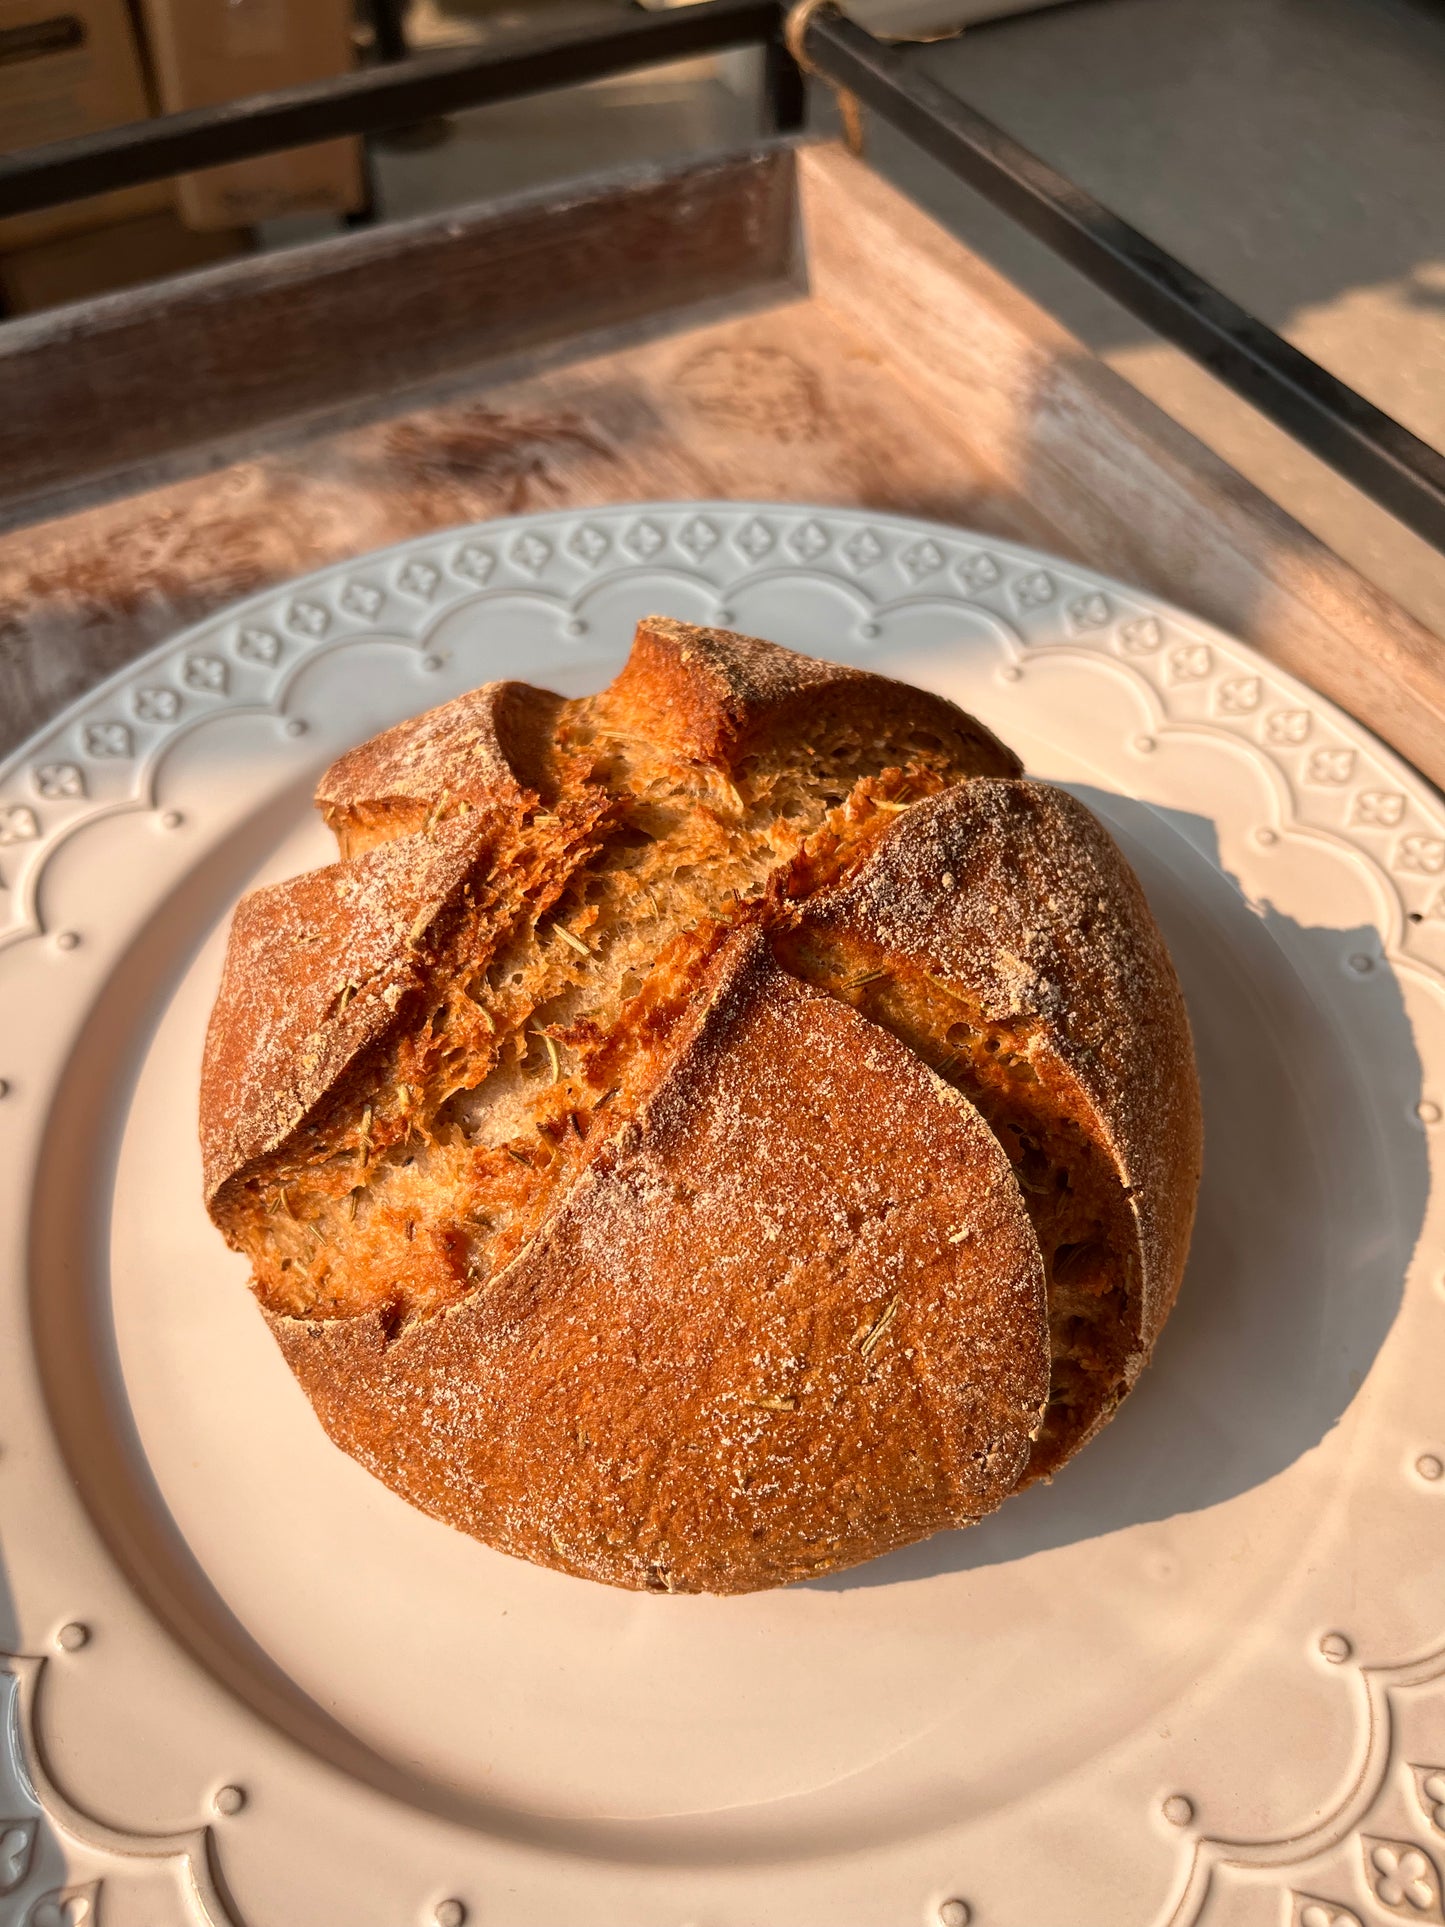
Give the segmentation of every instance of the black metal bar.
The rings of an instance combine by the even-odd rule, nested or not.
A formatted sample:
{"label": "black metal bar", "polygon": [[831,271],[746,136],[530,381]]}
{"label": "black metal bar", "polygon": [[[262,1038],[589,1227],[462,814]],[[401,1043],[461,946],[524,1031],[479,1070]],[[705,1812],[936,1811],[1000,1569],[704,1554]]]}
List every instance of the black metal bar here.
{"label": "black metal bar", "polygon": [[806,81],[780,36],[776,35],[766,43],[764,54],[764,91],[771,132],[788,135],[801,129],[806,117]]}
{"label": "black metal bar", "polygon": [[359,12],[372,29],[374,56],[380,62],[394,62],[405,58],[409,51],[405,30],[406,0],[361,0]]}
{"label": "black metal bar", "polygon": [[1175,343],[1438,549],[1445,549],[1445,458],[1064,177],[918,68],[907,55],[878,41],[828,6],[813,15],[805,37],[805,53],[820,73],[855,95],[1165,338]]}
{"label": "black metal bar", "polygon": [[347,75],[213,107],[186,111],[0,157],[0,217],[26,213],[105,191],[340,136],[367,134],[507,98],[565,86],[619,71],[773,38],[780,18],[776,0],[698,0],[696,4],[656,11],[622,11],[607,25],[557,31],[498,46],[449,52],[366,68]]}
{"label": "black metal bar", "polygon": [[[357,0],[357,18],[370,26],[372,37],[372,53],[375,61],[388,62],[404,59],[408,53],[404,24],[408,0]],[[362,143],[360,154],[362,185],[362,203],[342,216],[345,227],[354,230],[375,225],[378,207],[374,156],[369,144]]]}

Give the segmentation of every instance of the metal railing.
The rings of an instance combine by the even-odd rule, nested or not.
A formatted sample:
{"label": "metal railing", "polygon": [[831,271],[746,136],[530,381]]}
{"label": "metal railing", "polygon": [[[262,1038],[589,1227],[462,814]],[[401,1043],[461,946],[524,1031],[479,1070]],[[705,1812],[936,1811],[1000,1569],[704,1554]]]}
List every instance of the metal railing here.
{"label": "metal railing", "polygon": [[[883,43],[827,4],[799,23],[798,48],[808,66],[888,122],[1066,260],[1165,339],[1178,346],[1426,540],[1445,551],[1445,458],[934,80],[910,50]],[[534,34],[490,46],[388,61],[334,79],[159,118],[0,157],[0,216],[28,213],[112,189],[340,136],[366,135],[483,105],[677,59],[747,45],[766,48],[765,81],[772,126],[785,133],[802,125],[805,95],[802,80],[784,45],[785,15],[775,0],[697,0],[697,4],[655,11],[630,9],[599,25]]]}

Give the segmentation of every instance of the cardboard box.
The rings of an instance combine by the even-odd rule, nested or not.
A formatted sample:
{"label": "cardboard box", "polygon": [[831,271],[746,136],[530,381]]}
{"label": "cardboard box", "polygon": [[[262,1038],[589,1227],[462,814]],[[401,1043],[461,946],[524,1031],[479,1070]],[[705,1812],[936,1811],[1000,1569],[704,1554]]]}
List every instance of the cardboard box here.
{"label": "cardboard box", "polygon": [[173,208],[89,232],[62,236],[0,257],[0,294],[10,315],[27,314],[209,265],[247,251],[247,236],[237,231],[198,233],[184,226]]}
{"label": "cardboard box", "polygon": [[[152,111],[127,0],[0,0],[0,152],[76,137],[152,116]],[[0,252],[31,246],[62,234],[129,219],[173,204],[173,187],[168,181],[118,191],[0,222]]]}
{"label": "cardboard box", "polygon": [[[220,104],[248,95],[333,77],[352,65],[352,0],[143,0],[149,51],[164,111]],[[301,212],[345,212],[360,205],[363,197],[359,141],[339,139],[182,176],[177,183],[177,202],[186,225],[203,230],[247,225]]]}

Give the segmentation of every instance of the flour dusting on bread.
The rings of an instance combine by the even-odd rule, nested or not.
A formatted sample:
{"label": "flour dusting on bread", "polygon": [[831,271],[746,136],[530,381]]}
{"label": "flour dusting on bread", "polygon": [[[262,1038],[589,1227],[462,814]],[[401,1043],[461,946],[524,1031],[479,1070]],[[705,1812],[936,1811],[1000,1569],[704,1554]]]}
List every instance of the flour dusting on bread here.
{"label": "flour dusting on bread", "polygon": [[240,906],[207,1045],[201,1106],[208,1203],[227,1239],[250,1258],[261,1306],[332,1438],[412,1501],[500,1548],[574,1573],[653,1590],[742,1591],[840,1567],[990,1510],[1027,1479],[1052,1473],[1109,1414],[1133,1381],[1178,1287],[1199,1171],[1198,1105],[1188,1027],[1169,961],[1131,872],[1097,821],[1064,793],[1022,779],[1017,759],[976,721],[930,693],[722,631],[649,617],[620,676],[598,696],[567,700],[515,683],[488,685],[353,750],[323,776],[317,798],[343,849],[339,864],[254,894]]}

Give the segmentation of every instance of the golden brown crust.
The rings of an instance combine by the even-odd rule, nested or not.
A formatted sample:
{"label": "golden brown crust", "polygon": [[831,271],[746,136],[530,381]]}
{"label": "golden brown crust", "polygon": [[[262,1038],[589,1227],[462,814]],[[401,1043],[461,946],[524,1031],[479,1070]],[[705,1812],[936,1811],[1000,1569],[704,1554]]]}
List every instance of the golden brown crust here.
{"label": "golden brown crust", "polygon": [[747,756],[783,739],[825,734],[830,725],[853,719],[881,733],[929,732],[965,763],[971,774],[1007,776],[1020,774],[1019,758],[976,720],[944,699],[869,672],[809,657],[748,636],[651,615],[640,621],[629,660],[606,694],[607,708],[681,756],[731,771]]}
{"label": "golden brown crust", "polygon": [[1133,1381],[1178,1287],[1198,1176],[1198,1108],[1188,1027],[1168,959],[1130,870],[1095,819],[1063,793],[1018,779],[1018,760],[973,719],[928,693],[716,630],[647,618],[625,671],[598,697],[568,701],[516,684],[492,684],[382,735],[332,765],[316,795],[348,856],[331,868],[255,894],[239,907],[202,1073],[202,1131],[208,1203],[230,1241],[251,1254],[267,1319],[332,1438],[413,1502],[508,1552],[624,1586],[736,1592],[830,1570],[979,1515],[1074,1451]]}
{"label": "golden brown crust", "polygon": [[205,1193],[209,1205],[227,1180],[287,1139],[330,1094],[359,1056],[391,1029],[406,997],[421,981],[430,940],[488,848],[485,824],[470,815],[439,826],[433,835],[398,840],[344,862],[253,892],[236,909],[221,985],[209,1024],[202,1070],[200,1114]]}
{"label": "golden brown crust", "polygon": [[695,1023],[647,1098],[588,1167],[531,1244],[507,1270],[454,1307],[388,1337],[380,1318],[314,1326],[273,1319],[277,1337],[333,1438],[408,1499],[504,1550],[584,1577],[661,1590],[747,1591],[835,1569],[994,1509],[1018,1481],[1048,1390],[1042,1264],[1006,1158],[972,1107],[884,1032],[779,970],[758,933],[742,931],[720,959]]}
{"label": "golden brown crust", "polygon": [[516,681],[492,682],[392,728],[343,755],[328,768],[317,787],[314,799],[348,855],[359,853],[376,842],[421,828],[429,813],[443,802],[464,803],[481,812],[519,812],[554,799],[556,791],[553,739],[561,697]]}
{"label": "golden brown crust", "polygon": [[1138,1254],[1129,1280],[1133,1347],[1123,1367],[1126,1384],[1137,1378],[1173,1303],[1187,1254],[1202,1163],[1202,1120],[1189,1024],[1176,974],[1136,877],[1099,820],[1066,791],[1032,781],[981,781],[956,787],[907,811],[844,885],[807,905],[806,920],[816,928],[848,930],[890,959],[911,961],[964,998],[985,1024],[1010,1025],[1060,1084],[1072,1085],[1112,1160],[1135,1227]]}

